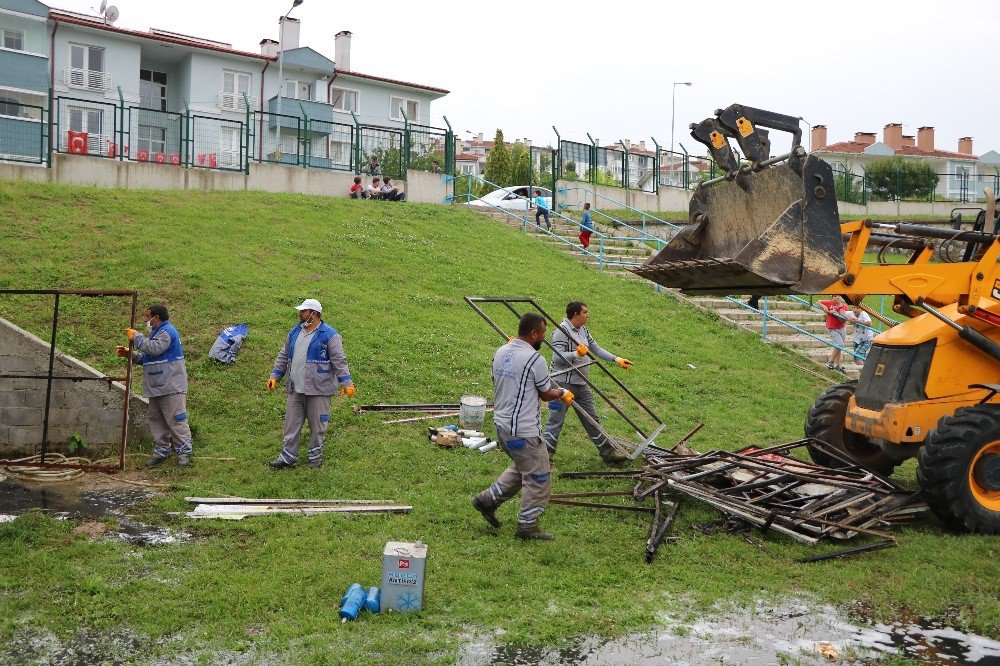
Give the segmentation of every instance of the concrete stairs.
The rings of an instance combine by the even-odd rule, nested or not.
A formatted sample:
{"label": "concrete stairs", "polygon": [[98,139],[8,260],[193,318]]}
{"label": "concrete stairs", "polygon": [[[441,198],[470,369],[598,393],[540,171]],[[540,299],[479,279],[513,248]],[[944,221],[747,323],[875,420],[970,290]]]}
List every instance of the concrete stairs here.
{"label": "concrete stairs", "polygon": [[[800,354],[807,360],[825,370],[830,348],[823,340],[828,340],[823,314],[798,302],[778,297],[768,298],[768,313],[820,339],[770,320],[764,325],[763,316],[722,297],[698,297],[684,296],[678,290],[661,290],[706,312],[713,312],[725,323],[743,328],[763,336],[765,342],[782,345]],[[643,279],[628,271],[629,266],[617,262],[642,263],[656,252],[656,248],[640,241],[620,238],[634,233],[627,229],[619,229],[596,222],[595,229],[613,239],[605,239],[602,249],[596,235],[592,239],[590,254],[583,253],[578,238],[579,228],[576,224],[552,215],[552,236],[523,222],[524,213],[513,211],[509,214],[496,210],[477,209],[483,214],[505,224],[524,230],[542,242],[556,248],[593,268],[609,275],[626,279]],[[858,377],[860,366],[853,365],[853,357],[843,354],[842,363],[849,377]],[[528,212],[529,223],[534,221],[533,212]]]}

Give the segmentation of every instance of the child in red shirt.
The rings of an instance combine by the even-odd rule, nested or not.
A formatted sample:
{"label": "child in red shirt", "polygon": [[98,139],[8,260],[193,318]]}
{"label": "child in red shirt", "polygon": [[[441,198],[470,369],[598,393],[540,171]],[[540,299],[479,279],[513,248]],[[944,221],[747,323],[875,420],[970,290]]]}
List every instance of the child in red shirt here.
{"label": "child in red shirt", "polygon": [[362,199],[366,198],[364,186],[362,184],[362,179],[360,176],[356,176],[349,191],[349,197],[353,199]]}
{"label": "child in red shirt", "polygon": [[846,345],[846,319],[847,307],[840,295],[834,295],[832,299],[819,301],[819,305],[827,312],[825,324],[833,344],[827,366],[830,369],[845,371],[844,367],[841,363],[841,349]]}

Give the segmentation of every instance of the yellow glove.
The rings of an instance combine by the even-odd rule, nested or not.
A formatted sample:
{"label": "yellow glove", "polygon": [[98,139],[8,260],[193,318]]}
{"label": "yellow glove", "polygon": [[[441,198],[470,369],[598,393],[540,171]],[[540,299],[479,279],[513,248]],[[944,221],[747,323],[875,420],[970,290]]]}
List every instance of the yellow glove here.
{"label": "yellow glove", "polygon": [[341,397],[345,397],[349,399],[354,397],[357,389],[353,386],[348,386],[346,387],[341,387],[339,393]]}
{"label": "yellow glove", "polygon": [[514,343],[513,342],[516,338],[517,340],[516,336],[511,336],[508,340],[508,344]]}
{"label": "yellow glove", "polygon": [[573,401],[575,396],[571,391],[564,389],[564,394],[558,399],[566,405],[570,405]]}
{"label": "yellow glove", "polygon": [[576,348],[575,352],[578,357],[583,357],[588,354],[589,350],[586,346],[582,344],[578,344]]}
{"label": "yellow glove", "polygon": [[128,328],[127,327],[124,331],[128,339],[131,341],[133,338],[138,332],[136,329]]}
{"label": "yellow glove", "polygon": [[274,377],[270,377],[267,381],[266,386],[268,391],[273,391],[277,385],[277,381]]}
{"label": "yellow glove", "polygon": [[616,357],[615,361],[622,369],[627,370],[635,363],[627,359],[620,357]]}
{"label": "yellow glove", "polygon": [[126,346],[116,345],[116,356],[126,358],[131,354],[129,350]]}

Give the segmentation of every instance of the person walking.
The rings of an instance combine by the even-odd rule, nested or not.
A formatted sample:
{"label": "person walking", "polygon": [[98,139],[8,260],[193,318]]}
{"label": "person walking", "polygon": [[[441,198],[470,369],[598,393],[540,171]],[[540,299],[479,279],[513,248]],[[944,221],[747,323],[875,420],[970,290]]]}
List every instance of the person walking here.
{"label": "person walking", "polygon": [[594,227],[590,210],[590,203],[588,202],[583,204],[583,212],[581,218],[579,238],[584,251],[588,250],[590,243],[590,239],[594,231]]}
{"label": "person walking", "polygon": [[546,321],[541,315],[529,312],[520,318],[517,336],[498,349],[493,359],[492,379],[495,387],[493,420],[500,448],[513,462],[492,485],[472,498],[471,503],[491,526],[498,528],[502,525],[495,515],[496,509],[523,489],[515,537],[522,539],[552,540],[555,536],[539,529],[539,519],[547,506],[551,490],[550,460],[540,436],[540,401],[558,401],[567,406],[575,399],[571,391],[556,386],[550,379],[544,358],[538,352],[546,333]]}
{"label": "person walking", "polygon": [[353,398],[356,392],[352,381],[343,347],[341,335],[321,319],[322,307],[317,299],[308,298],[295,308],[299,311],[299,323],[289,331],[286,341],[275,360],[273,369],[267,383],[267,390],[272,392],[284,377],[286,386],[286,411],[284,420],[283,447],[277,459],[269,463],[272,468],[278,470],[293,467],[297,464],[301,433],[307,419],[310,433],[307,458],[309,468],[321,467],[324,460],[323,450],[332,396],[338,389],[342,397]]}
{"label": "person walking", "polygon": [[143,366],[143,394],[149,401],[147,413],[151,434],[153,438],[153,455],[146,463],[146,467],[157,467],[169,457],[172,449],[176,450],[178,466],[185,467],[190,465],[193,448],[192,437],[186,407],[186,395],[188,384],[181,340],[177,331],[169,321],[169,312],[163,305],[152,305],[144,311],[146,334],[130,328],[124,330],[131,343],[132,348],[116,345],[116,356],[127,358],[131,353],[132,363]]}
{"label": "person walking", "polygon": [[838,370],[842,372],[847,371],[841,363],[842,349],[846,343],[846,324],[845,320],[847,309],[842,297],[835,294],[832,299],[818,301],[819,305],[826,311],[826,319],[825,324],[829,335],[833,343],[827,365],[829,369]]}
{"label": "person walking", "polygon": [[[585,302],[573,301],[566,306],[566,319],[553,331],[551,341],[553,352],[552,372],[557,378],[558,385],[570,391],[575,396],[573,408],[584,412],[596,423],[600,423],[593,394],[585,380],[589,375],[589,353],[601,360],[613,362],[626,370],[634,364],[630,360],[613,355],[599,346],[590,333],[586,325],[589,319],[589,312]],[[556,401],[549,404],[549,414],[543,437],[550,456],[554,458],[559,437],[567,415],[568,407]],[[604,461],[610,463],[619,463],[629,459],[627,455],[613,447],[603,432],[578,413],[578,418]]]}
{"label": "person walking", "polygon": [[551,224],[548,206],[540,190],[535,189],[535,197],[534,202],[536,206],[535,221],[536,225],[539,225],[539,217],[544,216],[545,223],[548,230],[551,230]]}
{"label": "person walking", "polygon": [[855,353],[854,364],[859,366],[863,366],[871,347],[874,335],[874,331],[872,328],[872,321],[869,315],[861,308],[860,304],[854,304],[852,310],[845,316],[853,323],[852,338]]}

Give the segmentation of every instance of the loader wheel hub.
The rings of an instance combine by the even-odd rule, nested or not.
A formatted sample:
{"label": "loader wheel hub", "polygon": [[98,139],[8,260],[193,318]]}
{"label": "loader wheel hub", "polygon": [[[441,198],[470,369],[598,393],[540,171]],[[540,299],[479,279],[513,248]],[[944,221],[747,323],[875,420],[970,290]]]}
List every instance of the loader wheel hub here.
{"label": "loader wheel hub", "polygon": [[978,451],[972,462],[970,470],[970,486],[973,494],[979,503],[994,510],[1000,510],[1000,440],[988,444]]}

